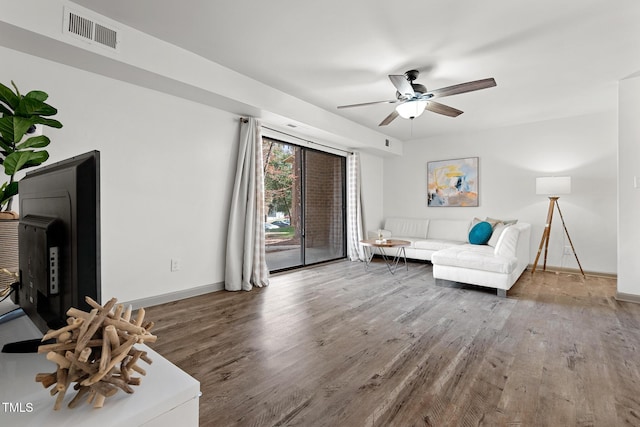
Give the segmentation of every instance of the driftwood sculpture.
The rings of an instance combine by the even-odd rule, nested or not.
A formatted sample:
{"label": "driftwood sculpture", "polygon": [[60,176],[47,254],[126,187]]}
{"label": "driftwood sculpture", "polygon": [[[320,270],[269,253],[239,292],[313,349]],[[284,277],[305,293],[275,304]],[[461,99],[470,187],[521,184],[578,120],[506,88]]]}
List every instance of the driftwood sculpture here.
{"label": "driftwood sculpture", "polygon": [[67,392],[72,384],[76,394],[67,406],[74,408],[85,398],[97,408],[102,407],[106,398],[112,396],[120,389],[129,394],[134,392],[131,386],[140,385],[141,378],[133,375],[146,375],[146,371],[137,364],[141,360],[148,364],[152,363],[145,352],[134,348],[135,343],[155,342],[157,337],[149,333],[153,326],[153,322],[144,323],[145,310],[141,307],[133,320],[131,307],[126,309],[113,298],[102,306],[87,296],[86,301],[93,309],[87,312],[74,308],[68,310],[67,326],[57,330],[50,331],[43,337],[43,341],[55,339],[57,343],[42,345],[38,348],[38,353],[46,353],[47,359],[59,365],[55,373],[39,373],[35,379],[46,388],[56,385],[50,390],[52,396],[57,395],[53,410],[59,410]]}

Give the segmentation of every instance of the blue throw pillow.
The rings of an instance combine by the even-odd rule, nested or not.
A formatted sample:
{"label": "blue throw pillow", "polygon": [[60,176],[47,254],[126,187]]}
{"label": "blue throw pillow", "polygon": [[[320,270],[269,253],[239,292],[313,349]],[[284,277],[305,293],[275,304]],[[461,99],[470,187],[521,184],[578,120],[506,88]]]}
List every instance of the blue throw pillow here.
{"label": "blue throw pillow", "polygon": [[482,221],[473,226],[469,233],[469,243],[477,245],[482,245],[486,244],[489,240],[492,234],[493,229],[491,223],[484,221]]}

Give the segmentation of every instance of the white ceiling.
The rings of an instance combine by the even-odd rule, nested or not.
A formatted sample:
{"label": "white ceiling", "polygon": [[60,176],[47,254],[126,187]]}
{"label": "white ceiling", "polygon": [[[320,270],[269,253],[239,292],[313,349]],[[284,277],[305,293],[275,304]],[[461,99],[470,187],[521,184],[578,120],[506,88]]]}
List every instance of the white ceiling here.
{"label": "white ceiling", "polygon": [[[190,0],[178,2],[170,0],[73,0],[79,4],[110,18],[198,54],[215,62],[332,112],[401,140],[410,140],[434,135],[580,115],[615,109],[617,105],[617,82],[640,70],[640,0],[547,0],[525,1],[503,0],[424,0],[405,3],[373,0],[327,0],[312,2],[296,0],[254,1]],[[466,112],[459,117],[451,118],[428,112],[413,121],[397,119],[385,128],[377,128],[380,121],[392,111],[393,105],[386,104],[338,110],[337,105],[393,99],[396,91],[386,76],[414,69],[422,70],[418,82],[432,89],[489,77],[496,78],[497,87],[438,100]]]}

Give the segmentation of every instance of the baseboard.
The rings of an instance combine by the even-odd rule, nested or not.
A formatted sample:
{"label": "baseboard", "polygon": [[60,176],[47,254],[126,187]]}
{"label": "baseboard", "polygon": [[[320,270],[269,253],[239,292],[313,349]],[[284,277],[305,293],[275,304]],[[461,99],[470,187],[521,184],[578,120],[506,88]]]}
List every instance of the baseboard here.
{"label": "baseboard", "polygon": [[[536,267],[536,272],[540,272],[544,271],[553,273],[566,274],[570,274],[581,275],[580,269],[576,268],[571,268],[551,266],[547,266],[546,270],[542,270],[541,266]],[[617,274],[613,273],[608,273],[589,271],[584,271],[585,276],[598,277],[617,279]],[[530,264],[527,266],[527,270],[531,271],[534,265]]]}
{"label": "baseboard", "polygon": [[219,291],[224,289],[224,282],[220,282],[218,283],[210,284],[184,290],[176,291],[146,298],[139,299],[123,303],[125,305],[131,305],[133,309],[137,309],[141,307],[145,308],[157,305],[180,300],[213,292]]}
{"label": "baseboard", "polygon": [[619,301],[634,303],[636,303],[640,304],[640,295],[623,293],[619,292],[616,292],[615,299]]}

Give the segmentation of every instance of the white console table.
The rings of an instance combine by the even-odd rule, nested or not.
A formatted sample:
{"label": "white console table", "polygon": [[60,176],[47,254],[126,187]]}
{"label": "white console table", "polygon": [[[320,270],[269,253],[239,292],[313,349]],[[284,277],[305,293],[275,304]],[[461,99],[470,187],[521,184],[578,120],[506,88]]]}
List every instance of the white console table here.
{"label": "white console table", "polygon": [[[0,353],[0,426],[86,426],[97,427],[116,426],[120,427],[133,426],[198,426],[200,386],[199,382],[161,356],[149,347],[137,343],[136,348],[146,350],[153,363],[149,365],[142,364],[147,374],[143,377],[140,385],[133,387],[135,393],[127,394],[120,390],[114,395],[106,399],[103,408],[94,409],[92,405],[84,402],[72,410],[66,406],[76,393],[72,390],[68,391],[63,407],[57,411],[52,410],[56,399],[41,384],[34,381],[37,373],[55,372],[56,365],[46,359],[45,354],[22,354]],[[0,325],[0,349],[5,343],[43,337],[41,333],[25,315]],[[7,300],[0,305],[0,315],[16,307]]]}

